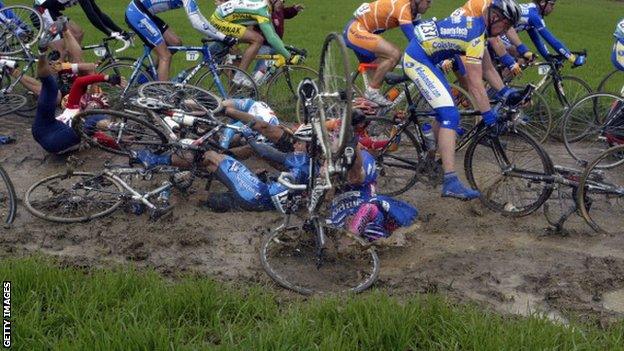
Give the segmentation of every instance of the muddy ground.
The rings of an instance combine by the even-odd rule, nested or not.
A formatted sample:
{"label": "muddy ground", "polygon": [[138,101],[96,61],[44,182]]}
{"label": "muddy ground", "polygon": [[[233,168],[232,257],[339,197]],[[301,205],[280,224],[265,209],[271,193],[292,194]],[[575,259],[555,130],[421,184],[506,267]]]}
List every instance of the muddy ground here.
{"label": "muddy ground", "polygon": [[[418,185],[400,197],[415,204],[420,210],[421,228],[407,237],[403,246],[380,249],[382,268],[376,287],[400,296],[415,292],[438,292],[463,301],[478,301],[499,311],[522,314],[538,311],[565,323],[572,316],[607,323],[624,317],[624,235],[595,234],[580,217],[573,217],[566,225],[566,234],[554,234],[546,230],[548,225],[541,211],[524,218],[507,218],[485,209],[478,202],[464,203],[439,197],[439,189]],[[272,283],[260,266],[258,251],[261,237],[268,226],[275,226],[281,218],[273,213],[243,213],[215,214],[197,205],[206,194],[200,186],[195,186],[196,192],[187,197],[174,196],[173,201],[176,207],[172,215],[157,222],[150,222],[146,215],[139,216],[119,210],[110,216],[84,224],[60,225],[33,218],[21,204],[13,228],[3,230],[0,236],[0,248],[3,256],[37,252],[60,257],[69,264],[80,266],[104,265],[110,262],[152,267],[166,275],[189,271],[198,272],[222,281]],[[27,188],[37,180],[65,169],[65,159],[48,155],[31,139],[28,120],[20,117],[1,117],[0,134],[12,133],[19,139],[16,144],[0,146],[0,162],[12,178],[21,201]],[[79,168],[88,171],[98,171],[107,155],[95,150],[85,150],[78,157],[86,163]],[[555,145],[550,145],[551,155],[556,163],[566,163],[565,152]]]}

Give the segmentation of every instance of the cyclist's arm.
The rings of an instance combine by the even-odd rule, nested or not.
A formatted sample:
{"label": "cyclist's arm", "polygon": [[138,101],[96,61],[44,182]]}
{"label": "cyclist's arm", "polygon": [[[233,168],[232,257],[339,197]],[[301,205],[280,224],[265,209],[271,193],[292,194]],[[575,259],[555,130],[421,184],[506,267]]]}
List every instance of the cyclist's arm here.
{"label": "cyclist's arm", "polygon": [[406,4],[398,11],[398,19],[399,25],[406,38],[408,39],[408,42],[415,38],[413,19],[411,13],[410,4]]}
{"label": "cyclist's arm", "polygon": [[251,147],[261,158],[272,161],[276,162],[283,165],[286,160],[287,154],[279,151],[272,146],[266,143],[257,142],[255,139],[252,138],[248,140],[248,143]]}
{"label": "cyclist's arm", "polygon": [[574,57],[561,41],[560,41],[548,30],[544,21],[537,13],[532,12],[529,17],[529,23],[534,30],[554,49],[558,52],[563,55],[568,59],[574,59]]}
{"label": "cyclist's arm", "polygon": [[415,38],[414,30],[414,26],[412,22],[401,25],[400,26],[400,27],[403,32],[405,36],[408,40],[408,42]]}
{"label": "cyclist's arm", "polygon": [[498,57],[502,57],[507,54],[507,50],[504,44],[500,38],[501,37],[493,37],[495,38],[490,38],[489,37],[488,42],[491,46]]}
{"label": "cyclist's arm", "polygon": [[93,0],[79,0],[79,3],[85,14],[92,25],[102,32],[108,36],[110,36],[112,32],[122,32],[122,29],[112,22],[112,21],[109,17],[102,13]]}
{"label": "cyclist's arm", "polygon": [[89,85],[106,81],[106,76],[102,74],[94,74],[90,75],[79,77],[74,81],[72,85],[68,96],[67,105],[68,108],[78,108],[82,95],[84,95]]}
{"label": "cyclist's arm", "polygon": [[217,30],[202,14],[195,0],[183,0],[184,9],[193,27],[198,31],[210,38],[215,39],[221,41],[225,39],[225,35]]}
{"label": "cyclist's arm", "polygon": [[467,85],[469,93],[473,96],[479,111],[484,112],[489,111],[490,109],[489,99],[484,86],[483,81],[483,74],[482,63],[470,62],[465,63]]}
{"label": "cyclist's arm", "polygon": [[348,183],[352,185],[356,185],[364,183],[366,178],[366,174],[365,170],[363,166],[363,159],[362,154],[361,145],[358,144],[356,148],[355,156],[352,167],[348,170],[347,175],[347,179]]}
{"label": "cyclist's arm", "polygon": [[257,23],[264,36],[266,40],[272,48],[276,50],[277,54],[284,56],[288,61],[291,56],[290,52],[286,49],[282,40],[280,39],[270,21],[266,20],[268,21],[264,21]]}
{"label": "cyclist's arm", "polygon": [[518,46],[522,45],[522,41],[514,28],[510,28],[506,33],[506,36],[514,47],[518,47]]}
{"label": "cyclist's arm", "polygon": [[548,49],[535,29],[528,29],[527,32],[533,43],[542,57],[547,57],[551,54],[550,53]]}
{"label": "cyclist's arm", "polygon": [[296,7],[297,6],[290,6],[288,7],[284,7],[283,11],[285,20],[286,19],[291,19],[297,16],[299,12]]}

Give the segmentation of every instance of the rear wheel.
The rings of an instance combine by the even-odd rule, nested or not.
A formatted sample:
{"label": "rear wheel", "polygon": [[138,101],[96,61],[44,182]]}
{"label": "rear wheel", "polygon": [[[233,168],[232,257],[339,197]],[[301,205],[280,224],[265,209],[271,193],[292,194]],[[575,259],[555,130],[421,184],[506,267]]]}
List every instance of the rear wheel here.
{"label": "rear wheel", "polygon": [[141,85],[152,81],[153,79],[151,75],[142,68],[139,68],[137,75],[131,82],[130,79],[135,70],[133,64],[124,62],[116,62],[98,69],[98,73],[106,75],[118,75],[124,78],[125,82],[120,86],[115,86],[108,84],[98,84],[102,91],[107,94],[111,107],[120,109],[124,106],[128,104],[130,98],[135,97],[138,93],[138,89]]}
{"label": "rear wheel", "polygon": [[65,223],[84,222],[110,214],[119,207],[122,202],[123,187],[113,179],[105,175],[80,172],[75,172],[67,174],[57,174],[43,179],[31,186],[25,194],[25,206],[32,214],[39,218],[55,222]]}
{"label": "rear wheel", "polygon": [[464,165],[467,178],[471,186],[481,192],[481,200],[485,206],[494,211],[507,215],[517,217],[525,216],[537,210],[549,197],[553,190],[553,181],[554,167],[549,157],[536,141],[524,132],[520,130],[511,130],[496,138],[491,137],[488,132],[483,132],[476,137],[469,146],[466,152]]}
{"label": "rear wheel", "polygon": [[326,241],[322,252],[321,259],[318,261],[316,234],[314,230],[306,230],[300,227],[289,227],[274,231],[268,235],[262,243],[260,256],[262,265],[269,276],[281,286],[305,295],[310,295],[316,293],[361,292],[370,287],[378,277],[380,265],[379,259],[374,248],[364,240],[345,231],[324,227]]}
{"label": "rear wheel", "polygon": [[546,101],[550,108],[553,119],[553,124],[550,135],[557,140],[562,141],[563,139],[563,132],[562,128],[563,124],[563,117],[575,102],[592,92],[591,87],[583,80],[579,78],[570,76],[563,76],[561,84],[563,91],[565,95],[563,101],[558,96],[554,85],[552,79],[547,82],[544,88],[539,91]]}
{"label": "rear wheel", "polygon": [[220,106],[220,98],[209,92],[201,88],[188,84],[183,84],[172,82],[167,82],[155,81],[143,85],[139,88],[138,92],[140,96],[153,98],[188,112],[193,112],[200,111],[204,108],[212,112]]}
{"label": "rear wheel", "polygon": [[5,7],[0,10],[0,53],[7,55],[22,53],[26,49],[28,49],[36,43],[40,36],[43,29],[43,23],[40,15],[33,9],[26,6],[17,5]]}
{"label": "rear wheel", "polygon": [[15,217],[16,212],[17,200],[14,187],[8,175],[0,165],[0,219],[3,223],[8,225],[12,223]]}
{"label": "rear wheel", "polygon": [[624,87],[624,72],[617,69],[608,74],[600,83],[597,89],[597,92],[601,92],[610,93],[618,95],[622,95],[622,90]]}
{"label": "rear wheel", "polygon": [[[250,75],[244,71],[236,67],[227,65],[219,65],[216,70],[217,80],[209,69],[204,71],[195,82],[194,85],[204,89],[224,99],[233,98],[241,99],[242,98],[250,98],[256,100],[260,99],[259,98],[258,88]],[[236,74],[242,75],[244,78],[242,82],[236,83],[233,81]]]}

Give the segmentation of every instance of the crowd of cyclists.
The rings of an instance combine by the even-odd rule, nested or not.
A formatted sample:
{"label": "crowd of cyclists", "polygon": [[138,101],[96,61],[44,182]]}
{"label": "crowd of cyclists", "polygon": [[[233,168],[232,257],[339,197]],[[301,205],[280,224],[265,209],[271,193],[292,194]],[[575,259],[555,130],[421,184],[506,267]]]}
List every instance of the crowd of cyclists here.
{"label": "crowd of cyclists", "polygon": [[[510,75],[520,75],[522,64],[551,54],[549,48],[562,55],[575,67],[584,65],[587,57],[574,54],[547,28],[545,18],[556,8],[556,0],[537,0],[520,4],[513,0],[469,0],[445,19],[426,18],[426,12],[436,3],[429,0],[379,0],[361,4],[347,21],[342,34],[346,44],[361,63],[375,63],[377,68],[370,73],[370,82],[354,107],[352,125],[361,125],[368,113],[358,105],[381,107],[393,104],[380,91],[385,76],[399,64],[435,113],[434,132],[444,174],[441,196],[470,201],[482,195],[461,182],[455,168],[455,147],[460,117],[446,73],[454,70],[459,83],[470,93],[486,125],[496,125],[498,111],[490,106],[492,99],[513,105],[523,98],[517,90],[505,84],[495,63],[500,63]],[[101,10],[95,0],[35,0],[34,8],[42,15],[45,28],[38,44],[37,80],[24,76],[23,84],[38,95],[36,114],[32,124],[32,134],[36,142],[47,152],[58,154],[75,153],[81,141],[71,124],[75,114],[93,109],[104,110],[110,107],[101,84],[123,86],[128,76],[96,74],[96,65],[84,62],[81,47],[84,29],[62,13],[70,6],[80,5],[90,23],[106,36],[128,41],[131,32],[152,49],[157,58],[157,80],[169,81],[172,56],[168,46],[181,44],[182,40],[158,14],[168,11],[184,11],[191,25],[201,36],[215,41],[215,50],[246,44],[237,67],[247,72],[257,54],[280,54],[289,65],[301,62],[302,57],[287,50],[282,39],[285,20],[299,15],[305,8],[301,5],[285,6],[284,0],[215,0],[216,9],[208,17],[202,14],[196,0],[130,0],[125,13],[126,31]],[[277,182],[261,178],[241,162],[250,152],[290,174],[296,184],[306,184],[309,177],[309,151],[313,130],[308,123],[291,130],[280,123],[280,119],[293,116],[277,116],[271,107],[261,101],[240,98],[224,100],[214,112],[238,122],[239,131],[228,129],[226,148],[247,144],[247,151],[228,155],[208,150],[202,157],[202,166],[228,188],[227,192],[210,194],[205,204],[214,211],[289,211],[288,193],[292,191]],[[385,143],[371,143],[363,133],[349,142],[355,151],[344,185],[337,189],[331,204],[330,222],[371,241],[388,236],[398,227],[409,227],[415,223],[418,212],[412,203],[376,194],[375,185],[377,175],[373,151]],[[145,149],[132,155],[147,168],[163,165],[172,165],[184,169],[192,166],[184,156]],[[95,140],[110,145],[115,144],[102,130],[110,129],[111,123],[105,114],[91,117],[86,125]],[[624,70],[624,19],[616,27],[611,61],[617,69]],[[392,43],[381,34],[398,27],[408,40],[403,43]],[[522,31],[527,31],[535,50],[524,43],[517,34]],[[71,75],[71,83],[68,87],[59,86],[58,75]],[[242,85],[247,84],[244,77],[235,75],[232,82]],[[254,72],[263,69],[260,61],[253,68]]]}

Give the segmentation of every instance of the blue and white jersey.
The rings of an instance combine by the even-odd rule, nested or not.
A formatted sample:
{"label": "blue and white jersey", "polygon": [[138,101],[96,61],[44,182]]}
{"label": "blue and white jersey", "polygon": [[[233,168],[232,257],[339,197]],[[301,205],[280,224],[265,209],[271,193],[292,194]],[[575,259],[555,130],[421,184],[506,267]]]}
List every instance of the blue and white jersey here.
{"label": "blue and white jersey", "polygon": [[[163,12],[174,9],[182,8],[184,5],[184,0],[138,0],[151,14],[155,14]],[[194,0],[189,1],[189,6],[193,6],[197,9],[197,5]]]}
{"label": "blue and white jersey", "polygon": [[624,18],[617,25],[614,34],[616,40],[613,46],[612,51],[611,59],[614,67],[621,71],[624,71]]}
{"label": "blue and white jersey", "polygon": [[248,98],[244,99],[233,99],[233,101],[237,110],[248,113],[252,115],[256,118],[260,120],[264,121],[272,125],[279,125],[279,120],[274,111],[264,102],[258,101]]}

